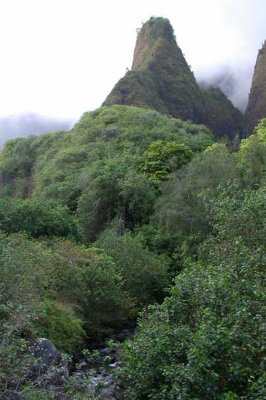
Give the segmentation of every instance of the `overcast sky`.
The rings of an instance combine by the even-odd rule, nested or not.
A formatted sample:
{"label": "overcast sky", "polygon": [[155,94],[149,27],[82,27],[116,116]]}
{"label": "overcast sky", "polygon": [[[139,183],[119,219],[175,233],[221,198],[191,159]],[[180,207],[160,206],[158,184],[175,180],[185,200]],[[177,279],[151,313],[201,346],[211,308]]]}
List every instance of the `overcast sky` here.
{"label": "overcast sky", "polygon": [[100,106],[114,85],[131,66],[137,28],[151,16],[162,16],[169,19],[175,31],[177,41],[196,76],[200,80],[210,79],[221,72],[227,71],[236,82],[232,98],[237,104],[246,99],[258,50],[266,37],[266,0],[119,0],[0,0],[0,47],[1,51],[0,74],[0,117],[23,112],[35,113],[58,118],[79,118],[84,111],[92,110]]}

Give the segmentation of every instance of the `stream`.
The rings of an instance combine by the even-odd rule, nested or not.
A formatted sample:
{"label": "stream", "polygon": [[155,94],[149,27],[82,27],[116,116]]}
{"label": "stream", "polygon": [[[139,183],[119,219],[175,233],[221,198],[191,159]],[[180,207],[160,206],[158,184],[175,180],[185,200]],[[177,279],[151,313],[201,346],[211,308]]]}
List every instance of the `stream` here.
{"label": "stream", "polygon": [[114,375],[114,373],[120,365],[120,359],[119,361],[121,343],[134,335],[134,329],[124,329],[115,333],[103,343],[103,345],[98,347],[94,350],[88,352],[85,350],[80,360],[75,369],[71,372],[71,376],[75,378],[80,382],[83,382],[86,386],[86,393],[92,397],[101,400],[124,400],[123,390],[123,386],[122,382],[118,382]]}

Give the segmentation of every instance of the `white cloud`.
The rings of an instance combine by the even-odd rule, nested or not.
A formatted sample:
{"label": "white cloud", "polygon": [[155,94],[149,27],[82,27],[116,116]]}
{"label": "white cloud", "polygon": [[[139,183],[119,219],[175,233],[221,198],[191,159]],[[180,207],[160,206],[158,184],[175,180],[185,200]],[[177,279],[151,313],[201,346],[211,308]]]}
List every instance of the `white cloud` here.
{"label": "white cloud", "polygon": [[178,42],[197,77],[202,78],[215,73],[225,67],[233,71],[239,81],[238,92],[243,86],[243,95],[246,97],[258,48],[266,37],[266,0],[176,0],[130,1],[120,0],[91,2],[87,0],[4,0],[0,2],[0,44],[1,52],[0,75],[0,115],[21,112],[34,112],[64,118],[78,118],[83,112],[100,106],[118,79],[124,75],[126,68],[131,66],[137,28],[152,15],[167,17],[173,25]]}

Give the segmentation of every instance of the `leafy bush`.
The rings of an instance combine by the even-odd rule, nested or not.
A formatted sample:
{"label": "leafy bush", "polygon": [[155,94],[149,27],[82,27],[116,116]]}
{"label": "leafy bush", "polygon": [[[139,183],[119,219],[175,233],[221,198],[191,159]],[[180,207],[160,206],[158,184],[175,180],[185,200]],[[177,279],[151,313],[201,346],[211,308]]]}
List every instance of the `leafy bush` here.
{"label": "leafy bush", "polygon": [[164,291],[168,284],[168,265],[167,258],[163,256],[159,256],[154,254],[144,247],[140,237],[132,235],[130,232],[124,232],[121,236],[119,233],[119,227],[105,230],[96,243],[99,247],[104,248],[106,252],[110,255],[116,264],[119,272],[121,275],[124,289],[137,304],[139,306],[144,306],[163,299]]}
{"label": "leafy bush", "polygon": [[193,158],[191,162],[182,168],[162,189],[162,195],[155,205],[155,216],[154,220],[160,231],[171,236],[173,242],[172,247],[176,247],[175,252],[183,257],[193,256],[197,253],[198,245],[204,241],[211,229],[209,213],[205,206],[202,195],[203,193],[207,193],[208,198],[217,198],[219,190],[219,186],[228,181],[236,178],[239,174],[236,168],[236,162],[233,155],[228,151],[224,145],[214,145],[203,153]]}
{"label": "leafy bush", "polygon": [[145,173],[149,178],[151,180],[155,183],[168,179],[169,174],[177,170],[182,166],[186,164],[192,159],[193,153],[188,147],[183,144],[178,144],[174,142],[155,141],[150,144],[148,148],[144,153],[142,157],[142,161],[140,165],[141,171]]}
{"label": "leafy bush", "polygon": [[7,233],[26,232],[31,237],[36,238],[46,236],[54,236],[69,237],[78,239],[79,237],[77,224],[73,215],[69,211],[67,207],[52,201],[23,200],[6,197],[0,200],[0,228]]}
{"label": "leafy bush", "polygon": [[255,134],[251,135],[246,139],[241,142],[239,151],[237,155],[238,165],[241,172],[242,179],[246,187],[247,186],[258,187],[264,181],[265,183],[266,159],[266,119],[262,119],[258,125],[255,130]]}
{"label": "leafy bush", "polygon": [[114,262],[103,250],[95,248],[85,248],[77,246],[69,241],[60,241],[52,244],[52,249],[57,269],[51,283],[51,288],[52,292],[56,293],[58,298],[63,300],[64,302],[73,304],[76,310],[83,320],[88,342],[95,341],[100,339],[114,328],[118,328],[123,323],[132,317],[132,303],[124,289],[123,290],[122,278]]}
{"label": "leafy bush", "polygon": [[1,262],[0,275],[0,360],[1,367],[0,378],[0,394],[6,389],[18,385],[24,380],[29,368],[30,362],[30,356],[28,350],[28,345],[33,336],[33,323],[39,311],[39,304],[44,293],[44,288],[46,284],[45,273],[45,267],[49,259],[49,252],[45,251],[40,244],[28,241],[23,235],[6,236],[0,233],[0,258]]}
{"label": "leafy bush", "polygon": [[152,211],[156,196],[155,190],[148,179],[133,168],[128,157],[123,158],[116,156],[113,158],[97,164],[97,169],[90,173],[90,182],[87,188],[83,192],[79,200],[77,213],[82,228],[85,241],[91,241],[95,239],[96,235],[108,225],[116,217],[122,218],[127,228],[132,228],[137,224],[141,224],[147,221]]}
{"label": "leafy bush", "polygon": [[42,305],[40,311],[40,315],[34,325],[34,329],[39,337],[44,337],[52,341],[58,350],[70,353],[72,353],[77,350],[85,338],[85,332],[83,329],[84,322],[80,319],[76,317],[70,307],[65,304],[56,303],[50,300],[46,300]]}

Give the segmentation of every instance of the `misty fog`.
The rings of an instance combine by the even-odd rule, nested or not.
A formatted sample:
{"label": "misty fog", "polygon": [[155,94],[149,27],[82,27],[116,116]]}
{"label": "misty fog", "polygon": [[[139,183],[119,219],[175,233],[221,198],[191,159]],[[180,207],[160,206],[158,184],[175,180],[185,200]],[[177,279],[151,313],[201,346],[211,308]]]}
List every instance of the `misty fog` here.
{"label": "misty fog", "polygon": [[0,118],[0,150],[5,142],[5,141],[19,137],[25,137],[31,135],[38,135],[46,132],[58,130],[69,130],[73,126],[74,120],[69,120],[59,119],[43,116],[37,114],[31,113],[22,114],[12,115]]}

